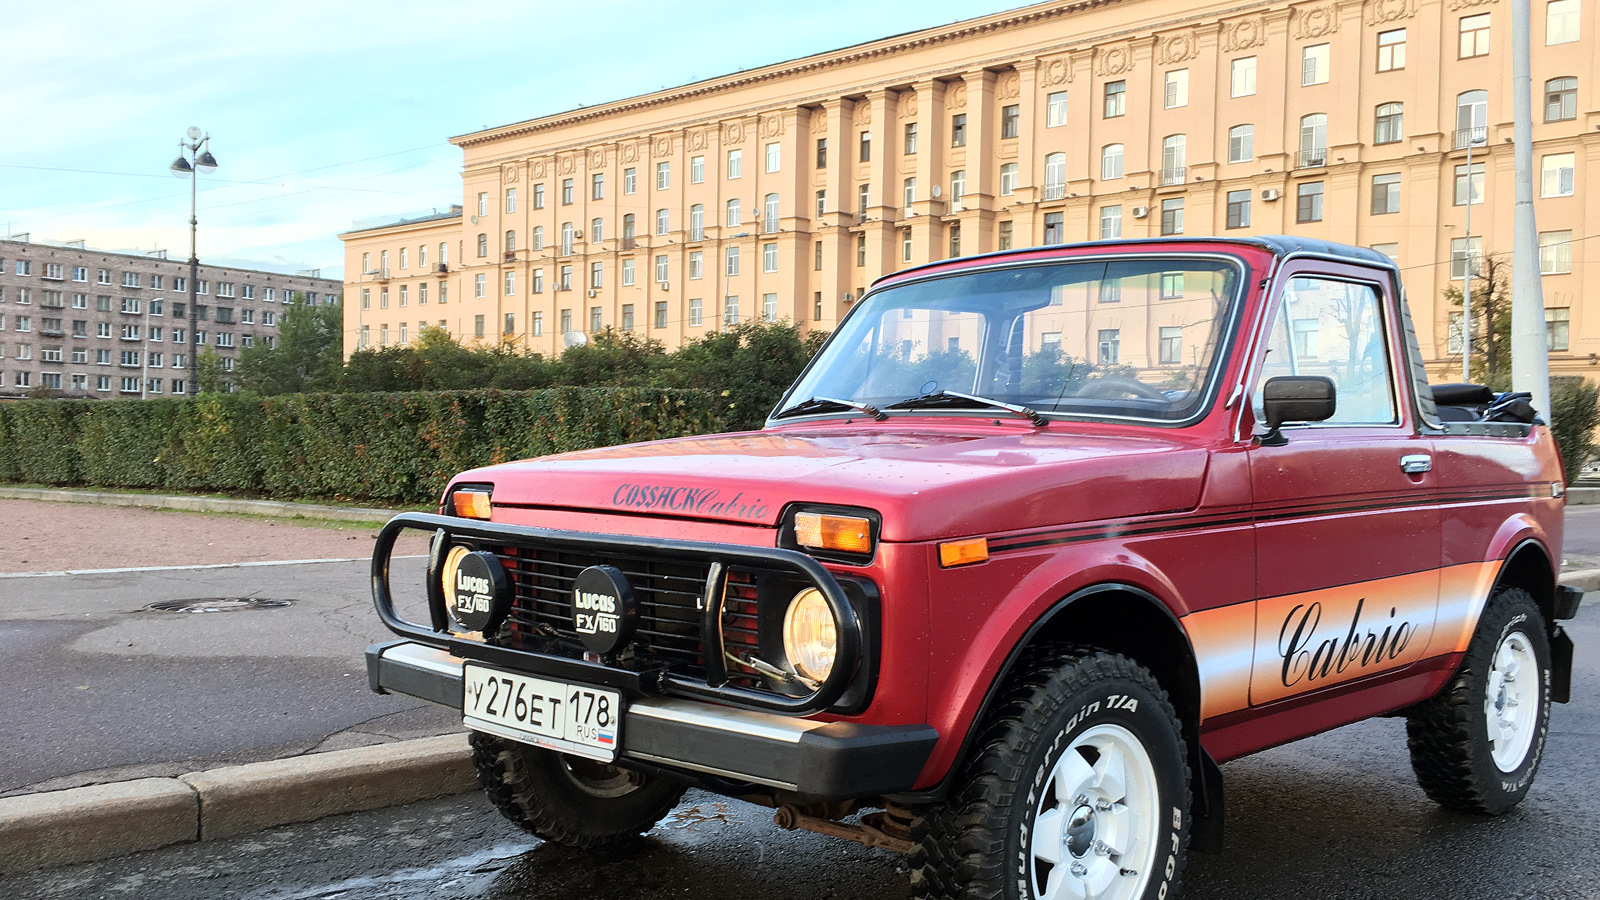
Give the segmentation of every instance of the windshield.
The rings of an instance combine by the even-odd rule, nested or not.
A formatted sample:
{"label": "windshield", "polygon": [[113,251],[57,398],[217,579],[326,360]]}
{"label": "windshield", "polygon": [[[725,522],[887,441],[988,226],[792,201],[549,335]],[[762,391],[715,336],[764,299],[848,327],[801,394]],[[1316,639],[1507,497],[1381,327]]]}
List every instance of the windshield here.
{"label": "windshield", "polygon": [[1022,406],[1047,414],[1183,421],[1200,411],[1236,297],[1240,274],[1236,263],[1215,259],[1138,257],[1084,262],[1022,265],[944,276],[894,287],[869,295],[841,327],[785,402],[789,407],[816,397],[853,401],[903,415],[914,410],[984,409],[983,403],[951,396],[929,397],[946,390]]}

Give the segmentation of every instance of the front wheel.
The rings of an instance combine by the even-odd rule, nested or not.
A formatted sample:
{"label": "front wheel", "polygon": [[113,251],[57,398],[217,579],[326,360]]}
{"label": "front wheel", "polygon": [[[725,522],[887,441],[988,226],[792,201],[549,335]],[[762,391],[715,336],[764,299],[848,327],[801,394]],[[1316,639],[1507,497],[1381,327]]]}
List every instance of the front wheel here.
{"label": "front wheel", "polygon": [[983,727],[978,743],[945,804],[927,811],[914,823],[913,889],[922,898],[1007,898],[1011,900],[1061,900],[1090,897],[1117,900],[1175,899],[1189,838],[1189,773],[1179,721],[1165,693],[1148,671],[1125,657],[1104,652],[1061,650],[1039,655],[1003,694]]}
{"label": "front wheel", "polygon": [[1551,653],[1544,619],[1532,596],[1522,587],[1498,589],[1487,603],[1459,670],[1441,693],[1412,710],[1407,719],[1408,745],[1414,771],[1425,793],[1436,802],[1451,809],[1495,815],[1509,811],[1523,799],[1531,785],[1544,751],[1551,709]]}
{"label": "front wheel", "polygon": [[655,826],[677,804],[685,789],[681,784],[604,764],[475,732],[469,737],[478,779],[492,803],[509,820],[546,841],[588,850],[616,844],[633,838]]}

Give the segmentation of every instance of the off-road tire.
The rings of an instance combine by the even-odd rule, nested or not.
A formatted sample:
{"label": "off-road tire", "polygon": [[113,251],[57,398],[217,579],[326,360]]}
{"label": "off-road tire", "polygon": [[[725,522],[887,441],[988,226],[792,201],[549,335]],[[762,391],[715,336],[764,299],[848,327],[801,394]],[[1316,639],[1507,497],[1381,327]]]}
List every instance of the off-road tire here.
{"label": "off-road tire", "polygon": [[478,780],[491,802],[508,820],[546,841],[583,850],[619,844],[648,831],[678,804],[685,787],[662,778],[646,776],[476,732],[469,737]]}
{"label": "off-road tire", "polygon": [[[1408,745],[1414,773],[1425,793],[1437,803],[1455,810],[1495,815],[1509,811],[1524,798],[1532,782],[1545,749],[1551,706],[1551,654],[1546,623],[1532,596],[1523,588],[1511,587],[1497,590],[1486,605],[1459,670],[1438,695],[1412,709],[1407,716]],[[1536,672],[1526,673],[1538,698],[1530,724],[1531,739],[1518,764],[1506,772],[1495,761],[1487,709],[1494,704],[1489,694],[1497,655],[1503,646],[1520,639],[1536,661]]]}
{"label": "off-road tire", "polygon": [[[1118,882],[1108,896],[1172,900],[1178,896],[1189,838],[1190,776],[1180,722],[1165,692],[1149,672],[1127,657],[1086,648],[1057,646],[1035,652],[1019,664],[990,711],[945,803],[924,810],[913,823],[912,894],[925,900],[968,898],[1032,900],[1051,867],[1035,864],[1032,832],[1044,815],[1041,806],[1057,788],[1052,777],[1065,753],[1080,753],[1075,742],[1108,730],[1135,739],[1147,757],[1155,814],[1143,833],[1147,864],[1118,859],[1117,866],[1136,868],[1130,882]],[[1061,867],[1081,858],[1067,855],[1067,838],[1062,837]]]}

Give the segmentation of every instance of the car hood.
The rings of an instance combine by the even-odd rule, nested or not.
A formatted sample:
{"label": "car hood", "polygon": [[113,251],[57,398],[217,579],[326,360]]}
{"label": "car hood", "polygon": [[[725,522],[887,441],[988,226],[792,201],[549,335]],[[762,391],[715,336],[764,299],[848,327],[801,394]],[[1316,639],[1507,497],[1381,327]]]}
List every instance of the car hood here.
{"label": "car hood", "polygon": [[988,429],[833,425],[687,438],[574,452],[483,468],[460,474],[455,482],[492,482],[495,507],[571,509],[773,526],[791,502],[873,508],[883,516],[882,540],[916,541],[1192,509],[1198,503],[1207,469],[1208,451],[1174,436],[1072,433],[1058,423],[1043,431],[1000,425]]}

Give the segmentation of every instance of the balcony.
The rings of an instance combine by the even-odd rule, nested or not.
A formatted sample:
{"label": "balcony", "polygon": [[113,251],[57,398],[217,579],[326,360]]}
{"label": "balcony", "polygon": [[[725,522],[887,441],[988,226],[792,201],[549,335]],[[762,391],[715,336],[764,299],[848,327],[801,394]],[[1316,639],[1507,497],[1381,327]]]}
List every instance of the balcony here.
{"label": "balcony", "polygon": [[508,250],[503,252],[503,262],[515,262],[517,254],[515,250]]}
{"label": "balcony", "polygon": [[1470,147],[1483,146],[1487,139],[1487,127],[1474,127],[1472,128],[1460,129],[1455,132],[1454,143],[1455,149],[1466,149]]}
{"label": "balcony", "polygon": [[1160,174],[1160,185],[1165,186],[1181,185],[1186,182],[1187,174],[1187,166],[1163,167]]}
{"label": "balcony", "polygon": [[1047,201],[1060,200],[1064,198],[1066,194],[1066,189],[1065,184],[1060,184],[1046,183],[1043,190],[1043,200]]}
{"label": "balcony", "polygon": [[1295,168],[1297,169],[1325,167],[1327,162],[1327,147],[1301,149],[1297,154]]}
{"label": "balcony", "polygon": [[449,267],[447,263],[438,263],[436,266],[436,272],[440,274],[445,274],[449,272]]}

